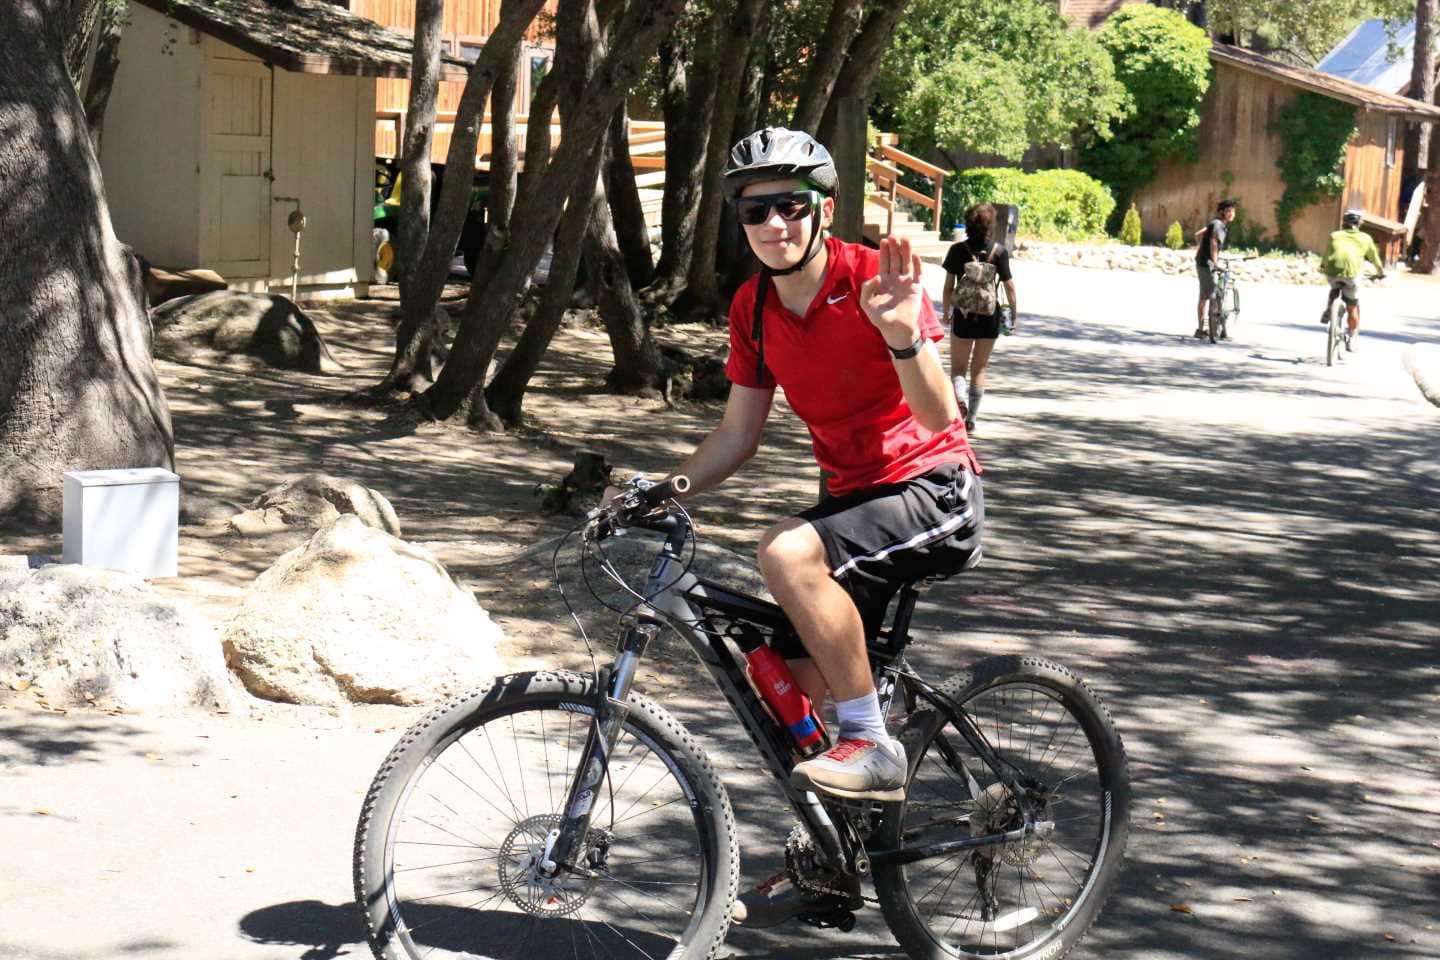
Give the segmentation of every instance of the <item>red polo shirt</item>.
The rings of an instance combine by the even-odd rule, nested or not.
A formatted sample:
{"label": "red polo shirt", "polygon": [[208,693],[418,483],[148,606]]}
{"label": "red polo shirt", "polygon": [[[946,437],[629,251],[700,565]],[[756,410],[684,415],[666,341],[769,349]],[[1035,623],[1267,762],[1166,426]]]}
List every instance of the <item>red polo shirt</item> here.
{"label": "red polo shirt", "polygon": [[[931,432],[916,420],[905,399],[888,346],[858,304],[862,282],[878,273],[879,252],[831,237],[826,239],[829,261],[822,285],[802,317],[785,308],[773,287],[766,296],[763,321],[764,361],[771,378],[762,383],[757,377],[757,347],[752,335],[754,303],[760,277],[752,277],[735,293],[729,315],[731,348],[726,370],[731,383],[754,388],[781,386],[790,405],[810,429],[816,462],[833,475],[828,482],[831,495],[907,480],[949,463],[966,462],[977,474],[980,469],[959,418],[941,433]],[[927,296],[922,309],[921,333],[936,342],[945,336]]]}

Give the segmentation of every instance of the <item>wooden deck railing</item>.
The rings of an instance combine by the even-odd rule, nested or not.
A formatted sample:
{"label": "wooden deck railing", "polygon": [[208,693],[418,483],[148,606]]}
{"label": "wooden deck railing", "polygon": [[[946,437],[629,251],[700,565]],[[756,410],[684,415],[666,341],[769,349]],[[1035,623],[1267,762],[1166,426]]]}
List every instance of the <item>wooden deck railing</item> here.
{"label": "wooden deck railing", "polygon": [[[887,216],[886,235],[892,232],[896,197],[902,197],[932,211],[932,229],[938,233],[941,228],[944,180],[948,174],[946,170],[903,151],[894,145],[897,141],[896,135],[883,133],[876,136],[875,156],[867,162],[867,174],[880,192],[869,195],[868,201],[888,211]],[[901,167],[917,172],[931,179],[935,185],[933,195],[928,196],[899,183]]]}
{"label": "wooden deck railing", "polygon": [[[629,142],[636,170],[664,170],[664,123],[660,121],[631,120]],[[375,153],[377,157],[392,159],[396,157],[403,138],[404,111],[376,111]],[[436,126],[432,148],[432,162],[444,163],[448,156],[450,135],[456,116],[455,111],[436,111]],[[488,170],[488,157],[491,152],[492,117],[488,112],[484,115],[477,148],[476,167]],[[520,114],[515,117],[517,148],[522,166],[529,120],[529,115]],[[561,139],[561,124],[557,118],[551,121],[552,152]]]}

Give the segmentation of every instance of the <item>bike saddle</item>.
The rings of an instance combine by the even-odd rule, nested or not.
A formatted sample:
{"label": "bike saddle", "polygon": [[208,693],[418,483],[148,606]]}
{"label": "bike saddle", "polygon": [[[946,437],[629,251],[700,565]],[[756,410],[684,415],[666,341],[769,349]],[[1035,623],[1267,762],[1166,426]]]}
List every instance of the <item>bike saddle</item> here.
{"label": "bike saddle", "polygon": [[926,584],[940,582],[970,570],[978,566],[983,558],[983,547],[977,547],[970,555],[964,564],[958,570],[941,572],[927,575],[919,580],[913,581],[911,585]]}

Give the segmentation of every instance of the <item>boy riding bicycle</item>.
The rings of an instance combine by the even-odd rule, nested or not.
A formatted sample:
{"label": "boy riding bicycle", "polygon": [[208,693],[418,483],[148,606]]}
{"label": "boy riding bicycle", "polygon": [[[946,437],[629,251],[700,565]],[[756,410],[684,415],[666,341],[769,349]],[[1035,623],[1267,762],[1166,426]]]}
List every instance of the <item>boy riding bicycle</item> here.
{"label": "boy riding bicycle", "polygon": [[1347,307],[1347,330],[1344,336],[1346,350],[1353,353],[1358,335],[1360,311],[1356,282],[1367,260],[1376,268],[1376,279],[1385,278],[1384,265],[1373,239],[1359,227],[1363,219],[1363,210],[1349,209],[1342,217],[1342,229],[1330,234],[1325,256],[1322,261],[1322,269],[1330,279],[1330,290],[1327,305],[1321,316],[1322,325],[1328,324],[1330,312],[1337,297],[1343,299]]}
{"label": "boy riding bicycle", "polygon": [[[834,215],[837,170],[826,149],[806,133],[767,127],[735,143],[724,176],[725,192],[763,269],[736,292],[730,311],[729,397],[721,423],[675,472],[690,477],[692,494],[717,487],[758,451],[777,385],[810,431],[815,458],[829,476],[827,500],[765,530],[758,552],[765,583],[796,629],[800,643],[780,650],[806,694],[818,705],[833,692],[839,722],[838,741],[828,752],[794,766],[793,785],[849,799],[894,800],[902,798],[908,769],[903,747],[886,732],[866,650],[866,635],[874,632],[898,586],[935,572],[956,572],[979,547],[984,512],[979,472],[948,376],[934,343],[945,337],[922,284],[920,262],[904,239],[884,238],[878,252],[825,235]],[[762,885],[759,895],[743,897],[736,918],[753,926],[785,920],[806,908],[803,895],[779,896],[774,885]]]}

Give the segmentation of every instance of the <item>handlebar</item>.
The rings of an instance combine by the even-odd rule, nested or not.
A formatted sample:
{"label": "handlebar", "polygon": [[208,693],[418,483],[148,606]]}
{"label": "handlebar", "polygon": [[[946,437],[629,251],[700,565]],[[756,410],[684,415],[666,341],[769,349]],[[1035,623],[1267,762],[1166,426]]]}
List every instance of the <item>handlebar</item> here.
{"label": "handlebar", "polygon": [[675,475],[659,483],[650,484],[638,478],[621,488],[620,494],[590,512],[588,519],[589,535],[598,539],[604,539],[624,527],[653,525],[646,521],[667,519],[665,514],[656,515],[666,503],[691,490],[691,482],[687,476]]}

